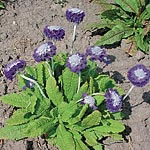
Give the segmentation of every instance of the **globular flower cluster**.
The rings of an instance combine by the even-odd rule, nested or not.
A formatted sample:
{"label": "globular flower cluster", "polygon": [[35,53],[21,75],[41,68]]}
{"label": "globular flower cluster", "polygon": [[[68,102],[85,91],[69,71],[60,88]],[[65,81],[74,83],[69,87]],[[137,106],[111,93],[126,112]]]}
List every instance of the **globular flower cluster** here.
{"label": "globular flower cluster", "polygon": [[47,38],[53,40],[58,40],[58,41],[64,38],[65,34],[65,32],[63,28],[59,26],[46,26],[44,29],[44,33]]}
{"label": "globular flower cluster", "polygon": [[41,46],[36,49],[35,50],[33,56],[36,62],[37,60],[37,62],[49,60],[56,54],[56,48],[55,44],[54,46],[52,42],[48,42],[41,45]]}
{"label": "globular flower cluster", "polygon": [[131,68],[128,72],[128,78],[133,85],[138,87],[142,87],[144,86],[149,82],[150,78],[150,70],[147,69],[144,65],[140,64],[137,65]]}
{"label": "globular flower cluster", "polygon": [[68,9],[66,12],[66,18],[68,21],[73,23],[78,24],[84,20],[82,19],[86,16],[85,15],[84,11],[81,10],[77,8],[70,8],[72,9]]}
{"label": "globular flower cluster", "polygon": [[103,62],[107,64],[107,66],[110,62],[110,61],[106,52],[105,48],[103,48],[99,46],[92,46],[86,49],[86,55],[89,56],[90,56],[90,60],[92,61],[99,60],[101,62]]}
{"label": "globular flower cluster", "polygon": [[25,67],[26,66],[26,62],[22,60],[16,60],[8,64],[7,65],[4,70],[4,73],[7,79],[12,80],[14,77],[17,71],[21,70],[20,69]]}
{"label": "globular flower cluster", "polygon": [[69,57],[66,64],[67,67],[70,68],[71,71],[77,73],[78,73],[84,69],[85,69],[87,63],[86,56],[83,54],[77,53],[75,54],[74,54],[70,56]]}
{"label": "globular flower cluster", "polygon": [[111,112],[118,112],[119,110],[122,106],[122,95],[121,97],[116,89],[109,88],[106,93],[105,95],[106,97],[106,105],[107,109]]}
{"label": "globular flower cluster", "polygon": [[85,93],[82,95],[82,99],[84,99],[79,103],[83,104],[87,104],[94,110],[98,109],[97,108],[95,104],[95,100],[92,96],[88,95]]}

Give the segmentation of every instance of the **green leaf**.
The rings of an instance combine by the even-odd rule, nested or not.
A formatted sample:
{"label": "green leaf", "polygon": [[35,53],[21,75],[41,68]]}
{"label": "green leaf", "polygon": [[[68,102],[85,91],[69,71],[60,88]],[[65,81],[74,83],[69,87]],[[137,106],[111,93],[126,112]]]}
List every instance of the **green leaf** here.
{"label": "green leaf", "polygon": [[116,89],[120,95],[124,95],[125,93],[125,92],[121,87],[117,86],[115,86],[114,89]]}
{"label": "green leaf", "polygon": [[72,118],[70,118],[69,123],[70,124],[74,124],[81,121],[82,118],[86,112],[88,108],[88,104],[85,104],[82,108],[78,115],[76,117]]}
{"label": "green leaf", "polygon": [[98,81],[99,90],[103,92],[107,92],[105,91],[109,88],[113,88],[115,85],[115,81],[107,75],[99,75],[96,79],[97,83]]}
{"label": "green leaf", "polygon": [[81,140],[82,138],[82,137],[79,132],[74,130],[70,130],[70,131],[73,135],[74,138],[78,140]]}
{"label": "green leaf", "polygon": [[37,76],[35,68],[28,66],[26,66],[25,69],[26,73],[28,74],[35,79],[37,78]]}
{"label": "green leaf", "polygon": [[75,144],[71,133],[67,131],[63,124],[60,124],[57,129],[57,137],[56,142],[60,149],[63,150],[75,150]]}
{"label": "green leaf", "polygon": [[140,32],[142,33],[137,33],[136,31],[135,36],[135,38],[137,45],[142,51],[147,52],[148,52],[149,48],[149,44],[145,42],[144,37],[144,33],[142,28]]}
{"label": "green leaf", "polygon": [[121,27],[118,25],[117,25],[112,28],[113,29],[109,31],[102,37],[101,38],[101,39],[96,42],[95,45],[103,45],[112,44],[121,40],[125,34],[125,29]]}
{"label": "green leaf", "polygon": [[24,132],[28,135],[28,137],[34,138],[35,137],[40,136],[45,133],[46,133],[52,129],[54,129],[52,128],[56,125],[53,123],[53,119],[51,118],[45,117],[41,117],[37,119],[29,122],[27,127]]}
{"label": "green leaf", "polygon": [[116,141],[123,141],[124,140],[121,134],[110,134],[111,137]]}
{"label": "green leaf", "polygon": [[13,106],[25,108],[29,105],[30,101],[30,96],[26,94],[26,95],[22,92],[21,92],[17,94],[16,93],[8,94],[0,97],[0,100],[2,100],[2,102]]}
{"label": "green leaf", "polygon": [[62,104],[60,106],[59,104],[58,111],[61,116],[62,121],[66,122],[67,120],[68,122],[69,118],[71,118],[74,113],[76,112],[77,108],[77,104],[75,102],[71,101],[69,104],[64,102],[60,103]]}
{"label": "green leaf", "polygon": [[105,123],[103,126],[100,126],[92,128],[94,130],[97,132],[99,132],[103,135],[102,133],[119,133],[123,131],[124,131],[125,127],[120,121],[116,121],[116,120],[109,119],[106,125]]}
{"label": "green leaf", "polygon": [[80,88],[78,93],[77,93],[73,96],[73,100],[76,101],[82,98],[83,93],[87,93],[88,91],[88,83],[87,82],[83,84]]}
{"label": "green leaf", "polygon": [[98,144],[97,139],[97,138],[94,132],[85,131],[84,134],[85,139],[86,137],[86,141],[85,142],[89,145],[93,147],[94,146]]}
{"label": "green leaf", "polygon": [[105,99],[106,98],[102,95],[96,95],[97,96],[94,96],[95,101],[96,99],[96,106],[98,106],[103,103],[103,102]]}
{"label": "green leaf", "polygon": [[36,68],[37,80],[40,85],[44,86],[44,79],[43,75],[44,71],[44,68],[42,63],[38,63],[36,66]]}
{"label": "green leaf", "polygon": [[38,97],[37,102],[35,106],[35,110],[34,114],[40,115],[44,112],[49,108],[51,107],[50,99],[45,98],[41,98],[39,99]]}
{"label": "green leaf", "polygon": [[81,140],[75,139],[76,150],[90,150]]}
{"label": "green leaf", "polygon": [[94,125],[98,125],[99,124],[101,120],[101,116],[102,116],[100,112],[97,110],[96,110],[93,112],[84,119],[83,120],[81,123],[81,126],[88,128],[94,126]]}
{"label": "green leaf", "polygon": [[137,0],[115,0],[116,3],[122,7],[122,9],[126,10],[124,11],[132,12],[136,14],[138,14],[139,10],[138,4]]}
{"label": "green leaf", "polygon": [[94,146],[94,148],[93,146],[94,150],[103,150],[103,146],[99,143],[99,144]]}
{"label": "green leaf", "polygon": [[68,100],[68,101],[72,101],[71,100],[76,93],[78,85],[78,74],[72,72],[67,68],[66,68],[62,76],[63,82],[64,93]]}
{"label": "green leaf", "polygon": [[0,129],[0,139],[4,139],[17,140],[22,139],[28,136],[25,132],[24,132],[27,127],[27,124],[21,124],[23,125],[11,126],[6,126]]}
{"label": "green leaf", "polygon": [[113,116],[115,120],[121,120],[125,118],[125,114],[122,112],[114,112],[116,113],[112,113],[112,117]]}
{"label": "green leaf", "polygon": [[6,8],[5,7],[4,3],[0,1],[0,8],[2,9]]}
{"label": "green leaf", "polygon": [[91,30],[95,30],[108,27],[108,28],[112,28],[117,25],[116,24],[116,23],[111,20],[107,19],[100,19],[102,20],[98,23],[94,23],[88,26],[87,28]]}
{"label": "green leaf", "polygon": [[64,101],[63,96],[61,92],[59,92],[59,89],[57,85],[56,86],[56,81],[54,77],[49,77],[46,84],[46,90],[49,98],[50,98],[54,105],[58,106],[59,105]]}
{"label": "green leaf", "polygon": [[28,106],[25,108],[33,114],[35,110],[35,106],[37,101],[37,97],[34,95],[30,97],[30,102]]}
{"label": "green leaf", "polygon": [[19,109],[15,112],[14,112],[12,116],[11,115],[11,119],[10,117],[6,122],[7,125],[17,125],[29,122],[29,121],[34,119],[36,116],[37,115],[33,115],[25,109]]}

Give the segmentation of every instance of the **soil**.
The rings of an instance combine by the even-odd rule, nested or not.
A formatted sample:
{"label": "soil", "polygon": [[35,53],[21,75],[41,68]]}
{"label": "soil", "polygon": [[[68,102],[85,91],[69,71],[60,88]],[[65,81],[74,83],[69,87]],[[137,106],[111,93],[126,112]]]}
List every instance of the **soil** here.
{"label": "soil", "polygon": [[[57,43],[58,51],[70,51],[72,34],[73,27],[71,23],[67,22],[65,18],[65,12],[67,8],[77,7],[84,10],[86,14],[84,21],[77,28],[77,36],[75,46],[79,51],[84,52],[89,45],[93,45],[100,36],[95,34],[94,36],[90,32],[85,30],[90,23],[96,22],[99,18],[98,13],[102,11],[101,7],[92,1],[84,0],[68,0],[69,2],[65,4],[63,9],[60,4],[56,4],[53,0],[9,0],[6,6],[6,10],[1,10],[0,13],[0,96],[9,93],[13,92],[18,90],[16,85],[17,81],[14,79],[13,81],[9,81],[4,77],[3,70],[7,63],[18,58],[26,60],[28,65],[32,65],[35,63],[32,56],[33,50],[46,40],[43,35],[43,28],[47,25],[59,25],[65,28],[66,34],[65,39]],[[123,121],[126,125],[125,141],[121,143],[113,143],[109,138],[104,141],[105,150],[149,150],[150,144],[150,92],[149,85],[142,88],[134,88],[133,92],[129,96],[124,103],[123,108],[129,115],[129,118]],[[136,64],[143,64],[150,69],[150,59],[148,55],[144,55],[140,52],[134,57],[130,57],[126,54],[124,50],[128,45],[122,42],[122,46],[118,46],[114,48],[107,49],[107,53],[108,53],[112,61],[112,63],[103,69],[103,71],[109,73],[123,89],[127,92],[131,85],[127,78],[127,72],[129,68]],[[3,140],[0,141],[0,150],[52,150],[57,149],[50,145],[43,139],[39,137],[40,138],[34,139],[27,139],[19,141],[15,141]],[[0,127],[4,126],[6,120],[8,119],[12,112],[13,108],[0,102]]]}

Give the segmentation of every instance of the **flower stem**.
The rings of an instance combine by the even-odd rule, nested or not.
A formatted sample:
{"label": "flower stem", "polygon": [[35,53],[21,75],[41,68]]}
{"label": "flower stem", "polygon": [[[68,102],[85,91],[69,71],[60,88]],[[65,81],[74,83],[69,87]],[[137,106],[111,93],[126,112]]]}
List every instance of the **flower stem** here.
{"label": "flower stem", "polygon": [[50,77],[52,77],[51,70],[51,68],[47,61],[44,62],[47,64],[48,68],[48,70]]}
{"label": "flower stem", "polygon": [[92,96],[101,95],[101,96],[105,96],[105,94],[103,93],[92,93]]}
{"label": "flower stem", "polygon": [[25,76],[26,75],[19,75],[26,80],[27,80],[35,84],[38,88],[43,97],[46,98],[45,94],[44,93],[38,83],[34,80],[30,78]]}
{"label": "flower stem", "polygon": [[52,73],[54,77],[54,62],[53,58],[51,58],[51,61]]}
{"label": "flower stem", "polygon": [[78,85],[77,94],[79,92],[81,79],[81,73],[79,72]]}
{"label": "flower stem", "polygon": [[131,92],[135,86],[133,84],[132,86],[127,93],[123,98],[124,101],[126,98]]}
{"label": "flower stem", "polygon": [[76,33],[77,24],[74,24],[73,34],[72,39],[72,49],[71,54],[72,54],[74,46],[74,44]]}

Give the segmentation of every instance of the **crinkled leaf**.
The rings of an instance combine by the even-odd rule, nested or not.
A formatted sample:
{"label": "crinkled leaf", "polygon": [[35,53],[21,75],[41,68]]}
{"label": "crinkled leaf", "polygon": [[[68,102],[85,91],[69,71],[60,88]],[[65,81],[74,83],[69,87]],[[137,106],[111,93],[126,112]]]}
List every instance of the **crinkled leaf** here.
{"label": "crinkled leaf", "polygon": [[116,89],[120,95],[124,95],[125,93],[125,92],[121,87],[117,86],[115,86],[114,89]]}
{"label": "crinkled leaf", "polygon": [[96,79],[97,83],[98,81],[99,90],[103,92],[107,92],[105,91],[109,88],[113,88],[115,85],[115,81],[107,75],[99,75]]}
{"label": "crinkled leaf", "polygon": [[101,116],[102,116],[100,112],[97,110],[95,111],[94,111],[90,114],[84,119],[83,120],[81,123],[81,126],[88,128],[94,126],[94,125],[98,125],[99,124],[101,120]]}
{"label": "crinkled leaf", "polygon": [[97,132],[104,133],[119,133],[123,131],[124,131],[125,127],[120,121],[109,119],[108,122],[110,123],[105,124],[102,126],[100,126],[92,128],[94,130]]}
{"label": "crinkled leaf", "polygon": [[37,102],[35,106],[35,112],[33,113],[40,115],[41,114],[49,108],[51,104],[50,101],[50,99],[45,98],[41,98],[39,99],[38,97]]}
{"label": "crinkled leaf", "polygon": [[96,42],[95,45],[105,45],[112,44],[121,40],[125,34],[125,32],[126,30],[118,25],[117,25],[112,28],[113,29],[109,31],[102,37],[101,38],[101,39]]}
{"label": "crinkled leaf", "polygon": [[103,103],[104,99],[105,101],[105,96],[101,95],[96,95],[97,96],[94,96],[95,101],[96,99],[96,106],[98,106]]}
{"label": "crinkled leaf", "polygon": [[53,123],[53,119],[51,118],[45,117],[41,117],[33,121],[31,121],[28,123],[28,127],[26,128],[25,133],[27,133],[29,137],[33,138],[34,137],[40,136],[45,133],[46,133],[54,127],[56,125]]}
{"label": "crinkled leaf", "polygon": [[82,118],[86,112],[88,108],[88,104],[85,104],[82,108],[78,115],[76,117],[70,118],[69,123],[70,124],[74,124],[81,121]]}
{"label": "crinkled leaf", "polygon": [[35,106],[37,101],[37,97],[34,95],[30,97],[30,102],[28,106],[25,108],[33,114],[35,110]]}
{"label": "crinkled leaf", "polygon": [[72,72],[67,68],[66,68],[62,76],[63,81],[63,85],[64,93],[68,100],[68,101],[72,101],[71,100],[76,93],[77,92],[78,82],[78,74]]}
{"label": "crinkled leaf", "polygon": [[75,139],[76,150],[90,150],[82,141],[82,140]]}
{"label": "crinkled leaf", "polygon": [[78,93],[77,93],[73,96],[73,100],[76,101],[82,98],[83,93],[87,93],[88,91],[88,83],[87,82],[83,84],[80,88]]}
{"label": "crinkled leaf", "polygon": [[4,139],[17,140],[22,139],[28,136],[25,132],[24,132],[28,125],[26,124],[21,124],[23,125],[9,126],[9,125],[4,127],[0,129],[0,139]]}
{"label": "crinkled leaf", "polygon": [[36,116],[37,115],[33,115],[25,109],[19,109],[15,112],[14,112],[12,116],[11,115],[11,119],[10,117],[6,122],[7,125],[17,125],[21,124],[26,123],[35,118]]}
{"label": "crinkled leaf", "polygon": [[60,150],[75,150],[75,144],[71,133],[67,131],[63,124],[60,124],[57,129],[57,137],[56,142],[59,147],[60,148],[62,149]]}
{"label": "crinkled leaf", "polygon": [[122,112],[114,112],[116,113],[112,113],[112,117],[113,116],[115,120],[121,120],[125,118],[125,114]]}
{"label": "crinkled leaf", "polygon": [[56,83],[56,81],[54,77],[49,77],[46,84],[46,89],[49,99],[51,99],[51,101],[52,101],[54,105],[58,106],[59,105],[64,101],[62,93],[60,92],[58,87]]}
{"label": "crinkled leaf", "polygon": [[99,143],[98,145],[93,146],[94,150],[103,150],[103,146]]}
{"label": "crinkled leaf", "polygon": [[74,138],[80,140],[82,139],[82,137],[79,132],[74,130],[70,130],[70,131],[73,135]]}
{"label": "crinkled leaf", "polygon": [[97,145],[98,144],[97,139],[97,138],[94,132],[86,131],[85,130],[84,134],[83,134],[86,139],[86,141],[85,141],[88,145],[93,146]]}
{"label": "crinkled leaf", "polygon": [[2,100],[2,102],[13,106],[25,108],[29,105],[30,101],[30,96],[26,94],[25,96],[23,92],[21,92],[17,94],[17,93],[8,94],[0,97],[0,100]]}
{"label": "crinkled leaf", "polygon": [[37,76],[35,68],[28,66],[26,66],[25,69],[26,73],[28,74],[35,79],[37,78]]}
{"label": "crinkled leaf", "polygon": [[67,120],[72,117],[72,115],[76,112],[77,108],[77,104],[75,102],[71,101],[69,104],[64,102],[60,103],[62,104],[60,106],[59,104],[58,111],[61,117],[62,121],[67,122],[65,121],[69,121]]}
{"label": "crinkled leaf", "polygon": [[38,63],[36,66],[36,68],[37,80],[40,85],[44,86],[44,78],[43,74],[44,72],[44,68],[42,63]]}
{"label": "crinkled leaf", "polygon": [[139,9],[137,0],[115,0],[116,3],[122,7],[122,9],[126,10],[124,11],[132,12],[138,14]]}
{"label": "crinkled leaf", "polygon": [[141,31],[142,29],[141,33],[137,34],[139,33],[135,33],[135,38],[137,45],[142,51],[147,52],[148,52],[149,48],[149,44],[146,42],[145,42],[144,38],[144,34],[142,28]]}

